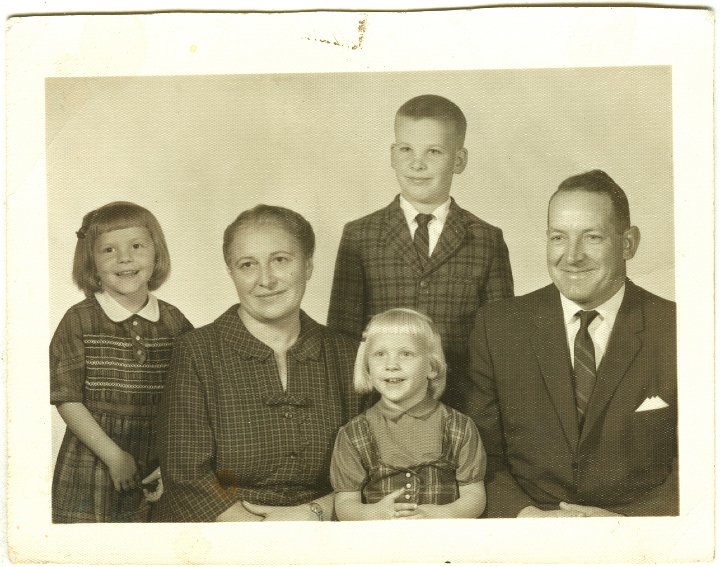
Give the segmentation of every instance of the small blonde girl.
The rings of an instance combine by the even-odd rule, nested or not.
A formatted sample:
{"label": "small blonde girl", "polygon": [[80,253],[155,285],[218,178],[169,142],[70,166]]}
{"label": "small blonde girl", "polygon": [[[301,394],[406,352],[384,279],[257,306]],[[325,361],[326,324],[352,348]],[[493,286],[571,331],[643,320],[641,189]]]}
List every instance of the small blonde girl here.
{"label": "small blonde girl", "polygon": [[72,278],[86,296],[85,300],[71,307],[60,322],[50,344],[50,375],[51,399],[67,426],[55,467],[52,490],[52,516],[55,523],[88,522],[125,522],[150,521],[150,501],[156,500],[162,488],[144,491],[140,483],[159,481],[160,473],[153,443],[156,416],[175,337],[191,329],[191,325],[178,309],[156,298],[150,291],[158,288],[167,278],[170,270],[170,258],[163,233],[155,217],[144,208],[130,202],[114,202],[87,213],[77,234]]}
{"label": "small blonde girl", "polygon": [[336,494],[335,509],[339,520],[354,520],[442,518],[476,518],[482,514],[486,501],[484,482],[486,455],[472,419],[438,401],[445,387],[446,366],[439,335],[428,317],[412,309],[396,308],[374,316],[367,326],[356,358],[354,385],[358,392],[365,393],[376,389],[381,399],[368,410],[341,428],[336,439],[331,466],[331,481]]}

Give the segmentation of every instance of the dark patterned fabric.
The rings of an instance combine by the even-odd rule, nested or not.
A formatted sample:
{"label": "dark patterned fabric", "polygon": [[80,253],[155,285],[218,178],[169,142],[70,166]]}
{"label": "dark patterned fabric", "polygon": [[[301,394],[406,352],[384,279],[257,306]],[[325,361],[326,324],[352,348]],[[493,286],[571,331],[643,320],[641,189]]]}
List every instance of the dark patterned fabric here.
{"label": "dark patterned fabric", "polygon": [[459,404],[455,398],[456,383],[465,373],[467,340],[472,328],[474,316],[479,307],[487,302],[513,296],[513,281],[507,248],[501,230],[488,224],[460,207],[452,200],[447,219],[440,237],[427,264],[423,265],[418,257],[398,197],[389,206],[345,225],[336,261],[328,318],[329,328],[359,339],[365,326],[373,315],[394,307],[409,307],[423,312],[435,322],[441,335],[449,369],[447,390],[443,400],[454,407]]}
{"label": "dark patterned fabric", "polygon": [[423,266],[426,264],[429,258],[429,234],[428,225],[435,215],[419,213],[415,218],[417,225],[413,238],[413,242]]}
{"label": "dark patterned fabric", "polygon": [[329,469],[333,441],[339,428],[361,410],[362,398],[352,391],[352,373],[357,346],[355,341],[329,331],[301,312],[301,334],[287,355],[287,391],[283,391],[272,349],[249,333],[239,318],[236,304],[211,324],[185,335],[177,344],[164,397],[159,438],[161,464],[165,491],[159,503],[157,519],[161,521],[211,521],[237,501],[243,500],[266,505],[294,505],[311,501],[331,492]]}
{"label": "dark patterned fabric", "polygon": [[582,428],[586,408],[595,385],[596,375],[595,348],[588,329],[591,323],[598,314],[598,311],[581,311],[576,314],[580,319],[580,327],[574,342],[574,386],[579,427]]}
{"label": "dark patterned fabric", "polygon": [[[116,444],[135,458],[141,476],[147,475],[159,465],[152,440],[155,432],[155,422],[175,337],[191,329],[191,325],[178,309],[159,300],[160,320],[155,323],[136,315],[122,322],[114,322],[107,317],[95,298],[91,297],[69,309],[58,326],[50,344],[50,403],[82,402],[101,427]],[[117,522],[148,521],[150,510],[140,488],[116,493],[106,465],[67,428],[55,466],[52,493],[53,521],[58,523],[79,522]]]}
{"label": "dark patterned fabric", "polygon": [[[441,403],[436,408],[440,418],[438,432],[442,437],[440,454],[433,460],[419,463],[389,464],[380,451],[377,436],[379,432],[374,432],[368,415],[364,414],[352,420],[339,431],[332,463],[331,476],[336,489],[344,491],[352,490],[361,492],[363,503],[374,503],[403,486],[406,490],[403,501],[421,504],[445,504],[455,501],[459,496],[458,485],[482,482],[485,470],[485,454],[475,426],[468,417]],[[350,466],[360,470],[344,471],[340,468]],[[415,441],[409,437],[404,441],[410,445]],[[372,423],[381,423],[373,419]],[[348,486],[354,482],[357,486]]]}

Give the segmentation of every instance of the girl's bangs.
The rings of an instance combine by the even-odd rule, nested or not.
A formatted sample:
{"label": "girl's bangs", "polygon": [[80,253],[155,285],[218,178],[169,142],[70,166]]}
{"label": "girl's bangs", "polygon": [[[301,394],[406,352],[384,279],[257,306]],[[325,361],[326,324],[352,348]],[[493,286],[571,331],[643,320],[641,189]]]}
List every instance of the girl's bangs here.
{"label": "girl's bangs", "polygon": [[151,230],[147,222],[144,215],[139,211],[137,212],[130,212],[120,215],[114,215],[100,219],[94,223],[95,230],[97,235],[113,231],[134,227],[144,227]]}

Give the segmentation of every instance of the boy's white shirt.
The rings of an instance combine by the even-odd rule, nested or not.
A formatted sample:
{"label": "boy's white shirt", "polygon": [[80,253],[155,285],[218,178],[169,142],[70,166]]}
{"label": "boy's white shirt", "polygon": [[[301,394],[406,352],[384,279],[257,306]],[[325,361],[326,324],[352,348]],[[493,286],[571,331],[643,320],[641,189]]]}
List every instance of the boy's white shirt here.
{"label": "boy's white shirt", "polygon": [[122,322],[136,315],[152,322],[157,322],[160,318],[158,299],[151,293],[148,294],[148,300],[145,306],[135,314],[120,304],[109,294],[102,292],[96,292],[95,297],[106,315],[114,322]]}
{"label": "boy's white shirt", "polygon": [[[429,255],[431,255],[439,239],[448,215],[451,202],[450,196],[446,201],[432,212],[434,218],[428,223],[429,245]],[[400,205],[413,238],[418,225],[415,219],[419,212],[404,196],[400,195]]]}

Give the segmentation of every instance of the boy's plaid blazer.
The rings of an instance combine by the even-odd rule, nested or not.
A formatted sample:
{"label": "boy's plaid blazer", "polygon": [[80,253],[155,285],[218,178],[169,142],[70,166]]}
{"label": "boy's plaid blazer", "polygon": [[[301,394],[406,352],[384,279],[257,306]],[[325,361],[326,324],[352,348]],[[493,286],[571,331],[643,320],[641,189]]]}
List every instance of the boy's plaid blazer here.
{"label": "boy's plaid blazer", "polygon": [[500,229],[490,225],[457,205],[453,198],[439,241],[424,269],[417,254],[397,196],[391,205],[345,225],[337,257],[328,318],[328,327],[360,339],[365,326],[373,315],[394,307],[413,308],[431,317],[440,332],[448,365],[448,384],[444,400],[451,406],[457,405],[453,392],[466,374],[466,347],[477,309],[486,302],[513,296],[513,282],[508,251]]}

